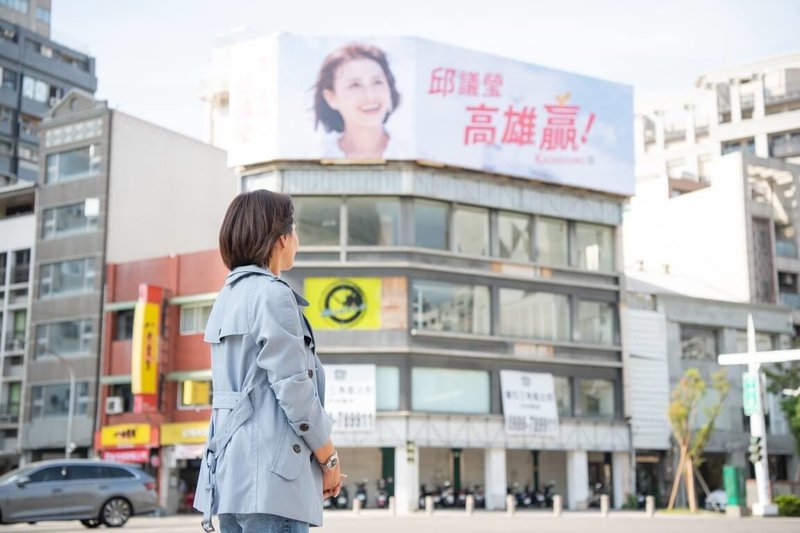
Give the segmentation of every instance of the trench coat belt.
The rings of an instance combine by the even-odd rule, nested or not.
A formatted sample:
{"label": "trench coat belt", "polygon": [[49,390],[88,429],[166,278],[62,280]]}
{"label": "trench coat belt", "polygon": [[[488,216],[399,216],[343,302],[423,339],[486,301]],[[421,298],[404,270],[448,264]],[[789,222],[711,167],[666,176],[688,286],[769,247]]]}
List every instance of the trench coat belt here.
{"label": "trench coat belt", "polygon": [[225,449],[234,434],[252,415],[254,411],[250,398],[251,386],[241,392],[234,392],[214,391],[212,403],[212,409],[228,409],[232,411],[219,428],[212,428],[213,433],[210,437],[207,448],[205,458],[208,469],[208,474],[206,490],[210,492],[208,499],[208,504],[204,512],[201,524],[204,530],[208,533],[215,531],[211,518],[215,495],[215,489],[216,479],[215,474],[217,460]]}

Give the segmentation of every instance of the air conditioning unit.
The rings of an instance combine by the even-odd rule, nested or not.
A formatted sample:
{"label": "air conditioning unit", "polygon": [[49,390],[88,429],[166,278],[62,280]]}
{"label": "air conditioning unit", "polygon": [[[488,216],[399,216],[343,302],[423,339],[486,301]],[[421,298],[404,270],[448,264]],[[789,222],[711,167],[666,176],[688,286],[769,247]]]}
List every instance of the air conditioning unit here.
{"label": "air conditioning unit", "polygon": [[124,402],[122,397],[116,396],[107,397],[105,403],[105,413],[109,415],[124,413]]}

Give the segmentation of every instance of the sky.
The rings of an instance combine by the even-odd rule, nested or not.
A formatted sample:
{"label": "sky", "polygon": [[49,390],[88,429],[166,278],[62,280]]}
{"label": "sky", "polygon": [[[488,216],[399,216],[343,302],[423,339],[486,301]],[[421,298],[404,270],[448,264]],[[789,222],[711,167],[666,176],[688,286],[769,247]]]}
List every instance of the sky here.
{"label": "sky", "polygon": [[98,81],[97,97],[106,100],[114,108],[202,140],[205,116],[201,95],[211,53],[220,37],[243,27],[259,35],[278,31],[314,35],[405,35],[418,36],[542,65],[632,85],[637,97],[689,90],[700,75],[710,70],[800,51],[800,0],[792,0],[436,0],[281,0],[52,0],[52,39],[95,56]]}

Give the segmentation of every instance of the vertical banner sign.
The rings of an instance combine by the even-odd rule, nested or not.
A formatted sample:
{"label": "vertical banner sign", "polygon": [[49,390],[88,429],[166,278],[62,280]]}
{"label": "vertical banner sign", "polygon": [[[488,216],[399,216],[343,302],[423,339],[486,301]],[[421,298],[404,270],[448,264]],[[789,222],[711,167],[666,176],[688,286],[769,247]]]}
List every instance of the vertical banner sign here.
{"label": "vertical banner sign", "polygon": [[131,372],[131,385],[134,398],[134,412],[140,413],[157,410],[159,340],[161,320],[161,307],[163,292],[161,288],[141,283],[139,287],[139,297],[135,308],[132,343]]}
{"label": "vertical banner sign", "polygon": [[357,431],[374,431],[376,415],[376,365],[325,365],[326,383],[326,397],[325,408],[332,418],[334,430],[346,432]]}
{"label": "vertical banner sign", "polygon": [[518,371],[500,370],[503,409],[505,421],[505,430],[507,434],[546,437],[557,437],[559,430],[558,414],[552,374],[532,373]]}
{"label": "vertical banner sign", "polygon": [[750,416],[759,411],[760,407],[759,397],[757,387],[757,383],[758,375],[746,372],[742,375],[743,387],[743,408],[745,416]]}

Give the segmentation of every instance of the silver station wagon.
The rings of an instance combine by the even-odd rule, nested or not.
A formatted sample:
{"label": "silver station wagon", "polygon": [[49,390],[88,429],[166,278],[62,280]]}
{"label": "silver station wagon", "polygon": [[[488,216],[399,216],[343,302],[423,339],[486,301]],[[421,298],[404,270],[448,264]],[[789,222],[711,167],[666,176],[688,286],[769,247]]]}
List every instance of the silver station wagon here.
{"label": "silver station wagon", "polygon": [[95,460],[78,459],[37,462],[7,473],[0,478],[0,524],[60,520],[80,520],[85,527],[94,528],[104,524],[109,527],[122,527],[133,514],[144,514],[156,511],[157,497],[154,478],[137,468],[127,465]]}

